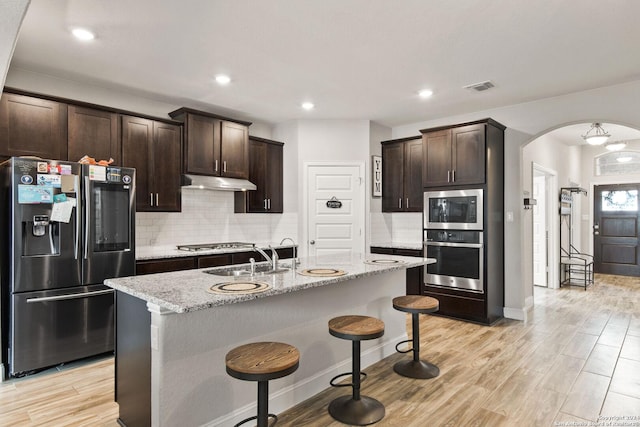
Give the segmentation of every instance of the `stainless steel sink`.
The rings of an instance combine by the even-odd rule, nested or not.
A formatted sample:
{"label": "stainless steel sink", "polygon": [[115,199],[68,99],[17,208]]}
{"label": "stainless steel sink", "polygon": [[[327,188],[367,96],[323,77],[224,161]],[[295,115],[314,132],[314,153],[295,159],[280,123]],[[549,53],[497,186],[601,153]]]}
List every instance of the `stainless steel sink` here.
{"label": "stainless steel sink", "polygon": [[255,276],[276,274],[283,273],[290,270],[287,268],[280,268],[273,270],[270,265],[256,265],[253,275],[251,272],[250,268],[246,266],[225,268],[218,269],[204,270],[204,272],[209,274],[221,276]]}

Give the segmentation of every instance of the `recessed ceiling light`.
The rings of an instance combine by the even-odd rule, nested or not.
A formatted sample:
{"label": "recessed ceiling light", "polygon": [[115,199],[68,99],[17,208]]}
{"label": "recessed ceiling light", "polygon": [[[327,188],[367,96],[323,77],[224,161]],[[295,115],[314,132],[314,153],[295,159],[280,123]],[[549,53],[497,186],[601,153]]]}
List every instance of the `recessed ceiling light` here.
{"label": "recessed ceiling light", "polygon": [[425,89],[420,91],[419,90],[418,95],[422,98],[428,98],[432,96],[433,95],[433,91],[429,89]]}
{"label": "recessed ceiling light", "polygon": [[231,80],[229,76],[221,74],[215,77],[216,82],[221,85],[225,85],[229,84]]}
{"label": "recessed ceiling light", "polygon": [[309,102],[305,102],[301,105],[303,109],[307,110],[311,110],[315,107],[313,103]]}
{"label": "recessed ceiling light", "polygon": [[72,34],[78,39],[84,41],[89,41],[94,39],[95,37],[94,33],[86,29],[82,28],[75,28],[72,30]]}

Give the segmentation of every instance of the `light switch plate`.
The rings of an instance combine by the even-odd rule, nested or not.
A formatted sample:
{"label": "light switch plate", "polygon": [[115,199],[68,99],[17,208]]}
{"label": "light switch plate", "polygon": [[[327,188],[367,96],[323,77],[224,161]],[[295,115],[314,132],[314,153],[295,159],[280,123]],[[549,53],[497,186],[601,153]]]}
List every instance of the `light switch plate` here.
{"label": "light switch plate", "polygon": [[513,222],[514,220],[514,213],[511,211],[507,211],[506,214],[506,221],[509,222]]}

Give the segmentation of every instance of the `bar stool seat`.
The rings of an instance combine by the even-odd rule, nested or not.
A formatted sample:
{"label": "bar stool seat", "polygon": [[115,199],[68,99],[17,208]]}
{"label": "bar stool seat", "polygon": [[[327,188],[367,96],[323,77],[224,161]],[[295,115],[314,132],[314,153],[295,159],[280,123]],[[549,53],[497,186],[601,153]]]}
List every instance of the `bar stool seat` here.
{"label": "bar stool seat", "polygon": [[252,420],[257,420],[257,427],[269,427],[269,418],[274,420],[273,426],[277,421],[277,416],[268,412],[268,381],[286,376],[296,371],[299,365],[299,352],[297,348],[288,344],[277,342],[256,342],[237,347],[228,352],[225,358],[227,374],[238,379],[258,382],[258,404],[257,415],[241,421],[233,427],[237,427]]}
{"label": "bar stool seat", "polygon": [[[347,424],[361,426],[372,424],[381,420],[385,414],[384,405],[377,400],[360,394],[361,381],[366,378],[366,373],[360,371],[360,344],[362,340],[369,340],[381,337],[384,333],[384,322],[374,317],[354,315],[346,315],[331,319],[328,324],[330,334],[338,338],[352,340],[352,371],[338,375],[331,380],[330,384],[335,387],[352,387],[352,394],[336,398],[330,403],[328,410],[331,416],[338,421]],[[336,384],[337,379],[345,376],[352,376],[352,382],[348,384]]]}
{"label": "bar stool seat", "polygon": [[[426,314],[436,312],[439,308],[439,301],[432,297],[417,295],[407,295],[394,298],[392,302],[394,309],[412,314],[412,339],[406,340],[401,342],[396,345],[396,352],[403,353],[413,352],[413,356],[412,360],[406,360],[398,362],[394,365],[394,371],[399,374],[408,377],[418,379],[427,379],[439,376],[439,368],[435,365],[420,359],[419,314]],[[399,346],[412,341],[412,348],[405,350],[399,350]]]}

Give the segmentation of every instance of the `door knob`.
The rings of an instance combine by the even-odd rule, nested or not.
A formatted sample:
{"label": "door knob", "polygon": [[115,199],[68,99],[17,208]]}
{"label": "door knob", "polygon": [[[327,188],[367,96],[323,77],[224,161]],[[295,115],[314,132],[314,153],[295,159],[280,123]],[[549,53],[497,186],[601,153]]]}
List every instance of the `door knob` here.
{"label": "door knob", "polygon": [[316,244],[315,243],[315,240],[311,240],[309,243],[312,245]]}

